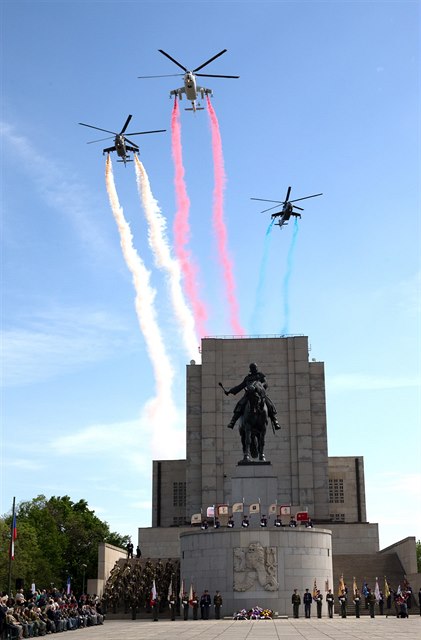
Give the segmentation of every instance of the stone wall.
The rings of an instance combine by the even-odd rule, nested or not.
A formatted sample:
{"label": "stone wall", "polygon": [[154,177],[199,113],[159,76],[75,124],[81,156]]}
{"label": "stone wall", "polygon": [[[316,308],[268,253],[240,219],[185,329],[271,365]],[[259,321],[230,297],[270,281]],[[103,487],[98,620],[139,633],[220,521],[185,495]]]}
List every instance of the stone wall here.
{"label": "stone wall", "polygon": [[224,599],[223,614],[231,616],[234,612],[243,608],[248,609],[256,605],[276,611],[281,615],[291,615],[291,596],[294,588],[298,589],[301,596],[307,587],[312,591],[314,579],[324,595],[326,580],[331,586],[333,579],[332,569],[331,532],[323,529],[295,529],[286,528],[270,530],[230,530],[186,531],[180,534],[181,556],[181,575],[188,583],[192,580],[197,593],[201,594],[204,589],[208,589],[212,598],[216,590],[220,591]]}

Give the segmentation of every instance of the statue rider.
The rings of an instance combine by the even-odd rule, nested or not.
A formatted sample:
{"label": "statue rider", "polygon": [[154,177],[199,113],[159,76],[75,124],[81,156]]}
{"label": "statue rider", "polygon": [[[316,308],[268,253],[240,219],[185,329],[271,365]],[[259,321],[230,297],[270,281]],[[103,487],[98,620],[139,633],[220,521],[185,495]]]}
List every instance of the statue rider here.
{"label": "statue rider", "polygon": [[[265,375],[259,371],[256,363],[252,363],[248,366],[250,371],[239,385],[233,387],[224,393],[227,395],[231,394],[235,395],[245,388],[250,383],[257,381],[259,381],[262,385],[265,391],[268,387]],[[264,395],[269,417],[275,430],[279,430],[280,426],[276,417],[277,411],[275,405],[265,392]],[[245,407],[247,401],[245,393],[242,398],[237,403],[234,409],[233,417],[227,426],[232,429],[239,417],[243,415]]]}

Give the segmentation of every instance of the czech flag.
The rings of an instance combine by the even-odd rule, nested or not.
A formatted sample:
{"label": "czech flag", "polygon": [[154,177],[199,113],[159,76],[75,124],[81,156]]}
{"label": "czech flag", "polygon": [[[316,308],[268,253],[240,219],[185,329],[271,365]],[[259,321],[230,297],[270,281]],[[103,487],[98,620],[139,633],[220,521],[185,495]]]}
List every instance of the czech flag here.
{"label": "czech flag", "polygon": [[11,559],[14,560],[15,558],[15,541],[17,537],[16,514],[14,512],[13,517],[12,534],[11,538],[10,555]]}

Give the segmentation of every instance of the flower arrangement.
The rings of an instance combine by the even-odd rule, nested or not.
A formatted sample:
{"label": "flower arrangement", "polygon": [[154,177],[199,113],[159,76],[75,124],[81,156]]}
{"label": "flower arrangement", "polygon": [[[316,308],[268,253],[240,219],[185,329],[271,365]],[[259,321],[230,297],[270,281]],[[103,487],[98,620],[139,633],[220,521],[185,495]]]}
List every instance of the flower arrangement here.
{"label": "flower arrangement", "polygon": [[249,610],[243,609],[234,614],[233,619],[236,620],[248,620],[269,619],[273,619],[273,611],[270,609],[263,609],[259,606],[255,606],[255,607]]}

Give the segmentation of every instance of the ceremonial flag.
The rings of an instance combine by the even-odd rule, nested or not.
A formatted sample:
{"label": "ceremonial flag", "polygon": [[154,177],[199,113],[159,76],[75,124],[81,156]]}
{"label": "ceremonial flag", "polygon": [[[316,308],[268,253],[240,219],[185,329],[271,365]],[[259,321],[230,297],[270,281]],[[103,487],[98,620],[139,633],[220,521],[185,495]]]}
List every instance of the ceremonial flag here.
{"label": "ceremonial flag", "polygon": [[200,513],[196,513],[191,516],[191,524],[200,524],[202,520],[202,514]]}
{"label": "ceremonial flag", "polygon": [[308,512],[304,511],[300,511],[302,512],[297,512],[295,519],[298,521],[296,522],[304,522],[308,521]]}
{"label": "ceremonial flag", "polygon": [[260,504],[258,503],[254,503],[249,506],[249,514],[258,513],[260,512]]}
{"label": "ceremonial flag", "polygon": [[214,506],[211,506],[207,507],[207,517],[210,518],[214,517],[215,513],[215,508]]}
{"label": "ceremonial flag", "polygon": [[193,586],[191,582],[190,586],[188,598],[189,600],[189,604],[192,605],[193,595]]}
{"label": "ceremonial flag", "polygon": [[399,595],[401,594],[401,587],[399,583],[398,588],[396,594]]}
{"label": "ceremonial flag", "polygon": [[355,597],[357,590],[358,589],[355,576],[353,578],[353,591],[354,597]]}
{"label": "ceremonial flag", "polygon": [[326,592],[329,591],[329,581],[328,577],[325,581],[325,590]]}
{"label": "ceremonial flag", "polygon": [[388,598],[390,595],[390,589],[385,575],[384,580],[384,594],[385,598]]}
{"label": "ceremonial flag", "polygon": [[318,589],[317,586],[316,578],[314,578],[313,592],[312,594],[314,599],[316,597]]}
{"label": "ceremonial flag", "polygon": [[185,590],[185,583],[183,578],[181,581],[179,595],[180,600],[181,600],[184,594]]}
{"label": "ceremonial flag", "polygon": [[71,578],[69,575],[67,579],[66,594],[69,595],[70,595],[71,591]]}
{"label": "ceremonial flag", "polygon": [[339,579],[338,590],[338,596],[342,594],[345,588],[344,579],[343,580],[343,575],[342,573]]}
{"label": "ceremonial flag", "polygon": [[15,542],[17,538],[17,531],[16,518],[16,514],[14,510],[13,513],[13,518],[11,536],[10,552],[10,556],[11,560],[15,560]]}
{"label": "ceremonial flag", "polygon": [[155,582],[155,578],[153,581],[153,582],[151,594],[152,596],[152,600],[156,600],[157,598],[157,594]]}
{"label": "ceremonial flag", "polygon": [[376,576],[375,589],[374,591],[376,600],[378,603],[380,599],[380,591],[379,586],[378,579]]}
{"label": "ceremonial flag", "polygon": [[173,589],[172,588],[172,578],[171,578],[168,589],[168,594],[167,599],[170,600],[172,593]]}
{"label": "ceremonial flag", "polygon": [[234,503],[232,507],[232,513],[243,512],[243,503],[241,502],[237,503]]}
{"label": "ceremonial flag", "polygon": [[364,597],[367,597],[368,593],[368,588],[367,583],[364,577],[363,587],[362,588],[362,593]]}
{"label": "ceremonial flag", "polygon": [[275,503],[276,504],[272,504],[269,506],[268,513],[270,515],[275,515],[277,512],[277,504]]}
{"label": "ceremonial flag", "polygon": [[227,505],[219,505],[217,509],[218,513],[218,515],[228,515],[229,513],[229,506]]}
{"label": "ceremonial flag", "polygon": [[282,505],[280,508],[280,515],[291,515],[291,509],[290,505]]}

